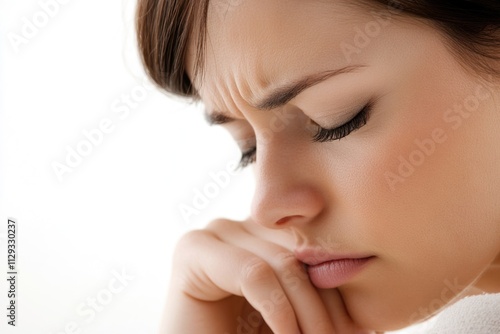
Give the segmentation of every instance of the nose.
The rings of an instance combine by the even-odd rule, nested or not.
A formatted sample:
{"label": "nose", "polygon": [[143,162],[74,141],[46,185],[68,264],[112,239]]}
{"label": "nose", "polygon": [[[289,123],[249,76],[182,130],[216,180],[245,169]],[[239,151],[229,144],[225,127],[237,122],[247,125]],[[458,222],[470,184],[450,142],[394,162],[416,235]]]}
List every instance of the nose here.
{"label": "nose", "polygon": [[256,187],[251,206],[251,217],[253,221],[269,228],[278,229],[288,227],[292,225],[303,225],[311,221],[323,211],[325,204],[320,185],[325,183],[315,171],[307,152],[302,149],[294,149],[292,143],[285,142],[259,146],[255,166]]}

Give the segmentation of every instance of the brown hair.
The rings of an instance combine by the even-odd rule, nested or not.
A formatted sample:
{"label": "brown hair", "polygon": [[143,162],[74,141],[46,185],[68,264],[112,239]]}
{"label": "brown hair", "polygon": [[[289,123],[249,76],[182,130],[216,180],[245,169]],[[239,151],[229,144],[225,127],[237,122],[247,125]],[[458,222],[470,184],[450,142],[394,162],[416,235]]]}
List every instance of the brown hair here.
{"label": "brown hair", "polygon": [[139,0],[136,15],[136,30],[140,54],[147,73],[157,85],[168,92],[184,97],[196,98],[197,94],[186,72],[184,62],[190,35],[194,26],[194,19],[199,18],[203,19],[199,27],[199,42],[197,46],[197,60],[195,66],[195,76],[202,68],[202,62],[204,51],[206,32],[206,22],[209,0]]}
{"label": "brown hair", "polygon": [[[139,0],[136,15],[136,26],[139,49],[146,72],[159,87],[169,93],[198,100],[199,96],[186,72],[185,58],[190,36],[195,26],[198,40],[196,51],[197,53],[194,73],[195,78],[198,74],[203,75],[203,66],[206,35],[206,25],[209,0]],[[500,69],[492,67],[488,60],[500,61],[500,2],[495,0],[357,0],[359,4],[374,8],[397,9],[398,13],[428,20],[448,36],[452,51],[462,63],[478,72],[499,75]]]}

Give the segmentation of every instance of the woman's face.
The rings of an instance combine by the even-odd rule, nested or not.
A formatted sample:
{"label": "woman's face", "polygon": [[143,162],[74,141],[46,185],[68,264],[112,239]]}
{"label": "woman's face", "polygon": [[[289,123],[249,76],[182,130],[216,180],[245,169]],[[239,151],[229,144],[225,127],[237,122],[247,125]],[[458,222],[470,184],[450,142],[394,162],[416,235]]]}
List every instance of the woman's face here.
{"label": "woman's face", "polygon": [[[339,1],[212,0],[209,9],[205,75],[202,84],[195,84],[209,113],[220,112],[235,120],[223,124],[245,152],[257,145],[254,167],[256,182],[251,219],[271,229],[282,229],[294,233],[296,249],[313,248],[320,252],[372,255],[376,257],[363,271],[338,288],[352,319],[367,327],[387,330],[403,327],[436,311],[472,283],[484,273],[484,282],[496,282],[485,271],[500,253],[500,133],[499,86],[478,79],[457,62],[437,30],[422,21],[396,18],[396,8],[373,11]],[[370,102],[372,106],[366,124],[340,140],[313,142],[319,126],[329,129],[346,123]],[[195,40],[186,59],[191,76]],[[500,286],[490,285],[489,289],[500,291]]]}

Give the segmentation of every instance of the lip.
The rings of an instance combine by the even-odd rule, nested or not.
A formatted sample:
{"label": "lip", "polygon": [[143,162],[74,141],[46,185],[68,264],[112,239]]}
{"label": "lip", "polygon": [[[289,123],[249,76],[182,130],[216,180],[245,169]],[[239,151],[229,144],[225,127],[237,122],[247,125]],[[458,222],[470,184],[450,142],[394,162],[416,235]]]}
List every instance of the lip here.
{"label": "lip", "polygon": [[303,251],[295,251],[296,258],[306,265],[306,269],[312,282],[316,287],[325,289],[330,288],[335,288],[346,283],[365,268],[368,264],[372,262],[376,257],[372,255],[360,254],[329,254],[324,251],[321,251],[308,249]]}

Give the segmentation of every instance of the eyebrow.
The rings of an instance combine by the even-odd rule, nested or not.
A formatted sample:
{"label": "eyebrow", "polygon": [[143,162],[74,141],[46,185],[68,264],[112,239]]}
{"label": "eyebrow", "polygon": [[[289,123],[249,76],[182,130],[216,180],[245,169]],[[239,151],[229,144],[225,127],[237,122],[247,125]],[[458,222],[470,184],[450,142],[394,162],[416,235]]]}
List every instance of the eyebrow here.
{"label": "eyebrow", "polygon": [[[365,66],[366,65],[351,65],[340,69],[330,70],[306,76],[283,86],[273,90],[270,94],[261,100],[251,106],[261,110],[271,110],[283,106],[305,90],[326,80],[332,77],[345,73],[353,72]],[[220,111],[211,111],[205,110],[205,118],[209,125],[220,125],[229,123],[235,121],[236,119],[229,116],[224,112]]]}

